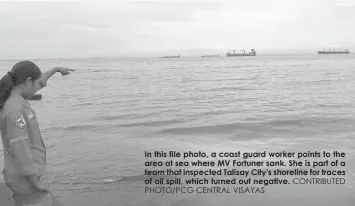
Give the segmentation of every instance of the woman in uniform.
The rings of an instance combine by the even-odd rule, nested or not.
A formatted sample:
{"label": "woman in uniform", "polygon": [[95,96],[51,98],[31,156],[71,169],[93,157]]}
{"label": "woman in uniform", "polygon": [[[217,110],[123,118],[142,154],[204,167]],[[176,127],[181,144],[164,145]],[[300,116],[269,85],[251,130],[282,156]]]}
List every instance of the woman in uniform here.
{"label": "woman in uniform", "polygon": [[28,205],[42,206],[59,205],[54,197],[49,190],[49,185],[46,173],[46,148],[43,142],[35,111],[31,107],[27,100],[38,91],[47,85],[47,81],[54,73],[59,72],[64,76],[75,70],[60,67],[56,67],[44,73],[42,73],[38,66],[30,61],[21,61],[14,65],[11,71],[6,74],[0,81],[0,125],[2,142],[4,149],[4,176],[6,184],[14,193],[15,206],[30,206]]}

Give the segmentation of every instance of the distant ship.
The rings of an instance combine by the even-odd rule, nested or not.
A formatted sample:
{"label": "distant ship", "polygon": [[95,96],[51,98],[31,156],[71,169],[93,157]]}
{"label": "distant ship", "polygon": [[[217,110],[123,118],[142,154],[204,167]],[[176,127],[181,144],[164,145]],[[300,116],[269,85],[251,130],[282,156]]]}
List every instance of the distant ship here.
{"label": "distant ship", "polygon": [[330,50],[331,49],[325,50],[325,49],[322,51],[318,51],[318,54],[348,54],[351,52],[347,49],[342,49],[334,50],[336,49]]}
{"label": "distant ship", "polygon": [[162,57],[158,57],[161,58],[180,58],[180,55],[174,56],[170,56],[166,55]]}
{"label": "distant ship", "polygon": [[228,57],[241,56],[256,56],[256,52],[255,49],[250,49],[252,50],[248,53],[245,52],[245,50],[240,50],[238,51],[243,51],[243,53],[235,53],[236,50],[231,50],[229,51],[233,51],[233,53],[229,52],[225,55]]}
{"label": "distant ship", "polygon": [[206,54],[202,56],[200,57],[219,57],[219,54]]}

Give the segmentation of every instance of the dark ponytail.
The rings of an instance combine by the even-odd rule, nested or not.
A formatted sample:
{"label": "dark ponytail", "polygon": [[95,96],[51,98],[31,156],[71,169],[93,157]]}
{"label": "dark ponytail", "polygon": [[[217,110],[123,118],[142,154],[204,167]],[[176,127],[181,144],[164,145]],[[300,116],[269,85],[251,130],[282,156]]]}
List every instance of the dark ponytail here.
{"label": "dark ponytail", "polygon": [[16,83],[16,78],[13,74],[12,72],[8,72],[0,81],[0,109],[1,111],[6,101],[10,95],[11,91],[13,87]]}
{"label": "dark ponytail", "polygon": [[38,79],[41,75],[41,72],[37,65],[30,61],[22,61],[15,64],[12,69],[10,73],[9,71],[0,81],[0,109],[1,111],[6,101],[9,97],[11,93],[12,88],[15,86],[23,83],[30,77],[34,80]]}

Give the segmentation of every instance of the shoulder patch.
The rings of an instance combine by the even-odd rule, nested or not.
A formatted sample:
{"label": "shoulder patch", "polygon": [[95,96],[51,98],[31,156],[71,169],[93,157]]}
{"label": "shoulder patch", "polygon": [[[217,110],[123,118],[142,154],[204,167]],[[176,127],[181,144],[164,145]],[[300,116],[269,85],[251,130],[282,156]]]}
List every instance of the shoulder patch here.
{"label": "shoulder patch", "polygon": [[25,119],[24,119],[23,115],[20,115],[17,119],[16,117],[15,123],[17,127],[21,129],[25,128],[27,124],[26,123]]}

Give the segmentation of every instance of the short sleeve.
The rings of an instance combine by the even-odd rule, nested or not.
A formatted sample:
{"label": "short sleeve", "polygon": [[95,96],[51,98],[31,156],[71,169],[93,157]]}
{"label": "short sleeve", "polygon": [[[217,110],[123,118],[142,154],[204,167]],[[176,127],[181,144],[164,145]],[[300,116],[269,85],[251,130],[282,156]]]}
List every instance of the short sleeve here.
{"label": "short sleeve", "polygon": [[21,140],[28,139],[28,119],[26,113],[22,111],[14,111],[5,116],[6,127],[6,130],[7,136],[11,144],[12,143],[17,142]]}

